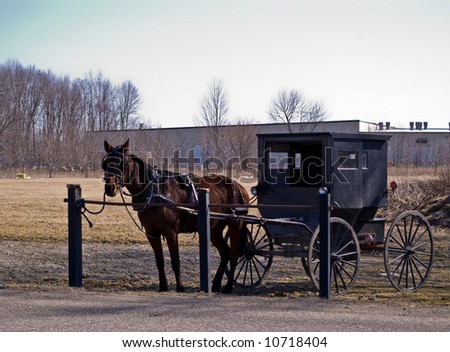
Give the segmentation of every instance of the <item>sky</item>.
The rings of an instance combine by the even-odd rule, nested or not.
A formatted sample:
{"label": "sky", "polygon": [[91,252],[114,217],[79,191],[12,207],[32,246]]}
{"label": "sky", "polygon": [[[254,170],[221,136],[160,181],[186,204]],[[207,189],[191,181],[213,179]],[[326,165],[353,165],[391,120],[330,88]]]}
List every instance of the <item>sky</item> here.
{"label": "sky", "polygon": [[194,118],[199,113],[201,101],[213,79],[222,79],[229,96],[229,119],[241,118],[269,122],[266,110],[281,89],[297,89],[309,99],[322,101],[331,120],[357,119],[374,122],[388,122],[397,127],[408,127],[410,121],[427,121],[430,128],[447,127],[450,120],[450,0],[169,0],[0,0],[0,64],[10,59],[61,75],[68,75],[72,78],[82,78],[89,72],[101,72],[115,84],[129,80],[137,87],[142,99],[142,120],[155,126],[172,127],[195,125]]}

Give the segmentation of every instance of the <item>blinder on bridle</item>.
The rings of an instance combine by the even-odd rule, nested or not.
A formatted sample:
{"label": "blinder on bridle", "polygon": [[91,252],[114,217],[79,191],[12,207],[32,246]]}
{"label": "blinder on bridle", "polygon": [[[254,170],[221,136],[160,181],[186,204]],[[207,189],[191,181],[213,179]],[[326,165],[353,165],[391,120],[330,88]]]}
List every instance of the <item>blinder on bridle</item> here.
{"label": "blinder on bridle", "polygon": [[125,154],[121,148],[116,148],[104,156],[101,162],[101,168],[104,170],[105,174],[103,178],[106,183],[109,179],[113,177],[115,181],[116,186],[121,187],[123,186],[125,172],[129,172],[129,162],[128,158]]}

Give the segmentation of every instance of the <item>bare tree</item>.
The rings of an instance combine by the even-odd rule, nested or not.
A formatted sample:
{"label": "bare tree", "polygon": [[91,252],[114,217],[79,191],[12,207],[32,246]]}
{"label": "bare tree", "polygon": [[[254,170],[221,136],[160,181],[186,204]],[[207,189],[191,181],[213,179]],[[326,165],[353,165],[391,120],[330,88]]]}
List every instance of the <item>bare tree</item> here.
{"label": "bare tree", "polygon": [[227,127],[224,133],[224,138],[227,157],[231,157],[236,158],[241,161],[247,158],[256,157],[257,153],[257,140],[256,135],[260,130],[260,126],[256,120],[239,117],[233,121],[232,126]]}
{"label": "bare tree", "polygon": [[305,100],[303,96],[300,92],[296,90],[292,90],[288,91],[284,89],[280,90],[276,98],[272,100],[268,113],[270,118],[277,123],[282,123],[286,124],[286,127],[290,133],[294,132],[294,128],[293,124],[298,121],[306,104]]}
{"label": "bare tree", "polygon": [[271,120],[277,123],[284,124],[289,132],[290,133],[303,131],[306,126],[298,123],[318,123],[326,118],[327,114],[323,103],[318,101],[312,102],[308,102],[304,96],[298,90],[292,89],[289,91],[281,89],[278,94],[269,107],[268,114]]}
{"label": "bare tree", "polygon": [[224,86],[224,83],[222,79],[214,79],[211,83],[207,92],[200,104],[200,115],[195,119],[198,126],[207,126],[209,127],[202,136],[200,143],[206,156],[209,158],[217,158],[223,161],[225,154],[224,147],[223,149],[224,142],[220,127],[229,124],[229,121],[227,115],[229,108],[229,103],[228,94]]}
{"label": "bare tree", "polygon": [[224,83],[222,79],[214,79],[210,84],[208,91],[201,102],[200,109],[200,115],[196,117],[196,124],[200,126],[220,126],[228,124],[227,114],[229,109],[229,101],[228,94],[224,86]]}
{"label": "bare tree", "polygon": [[313,130],[317,123],[322,121],[326,119],[328,116],[326,109],[323,102],[319,101],[315,101],[307,104],[306,108],[301,117],[300,122],[305,122],[314,124],[313,125]]}
{"label": "bare tree", "polygon": [[110,80],[104,78],[102,73],[100,72],[95,75],[90,71],[83,80],[83,90],[85,109],[88,131],[101,130],[115,130],[118,124],[117,120],[115,104],[116,95],[116,91]]}
{"label": "bare tree", "polygon": [[[227,157],[225,164],[229,176],[233,178],[240,176],[242,171],[246,171],[251,169],[252,163],[256,163],[257,149],[257,140],[256,136],[260,130],[260,126],[256,120],[239,117],[234,121],[232,126],[226,127],[224,134],[224,146]],[[230,172],[232,173],[236,171],[239,172],[233,176]]]}
{"label": "bare tree", "polygon": [[120,129],[124,130],[137,125],[139,117],[139,111],[141,103],[140,97],[138,91],[131,81],[127,81],[119,85],[117,89],[118,90],[117,97],[117,108],[119,116],[119,125]]}

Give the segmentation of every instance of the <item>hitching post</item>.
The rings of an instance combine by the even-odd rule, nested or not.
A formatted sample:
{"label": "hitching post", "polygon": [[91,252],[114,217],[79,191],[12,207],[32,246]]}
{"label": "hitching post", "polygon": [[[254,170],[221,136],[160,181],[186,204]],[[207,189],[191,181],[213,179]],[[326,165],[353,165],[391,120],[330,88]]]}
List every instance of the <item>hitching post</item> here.
{"label": "hitching post", "polygon": [[69,286],[76,287],[82,287],[82,230],[81,213],[79,207],[81,200],[81,189],[80,185],[74,184],[67,184],[68,192],[68,196],[67,200],[68,204],[68,246]]}
{"label": "hitching post", "polygon": [[320,231],[319,236],[320,244],[319,253],[320,257],[319,286],[319,296],[323,298],[330,298],[331,279],[330,266],[331,266],[330,253],[330,195],[326,187],[321,187],[319,191],[319,213]]}
{"label": "hitching post", "polygon": [[210,270],[211,266],[210,253],[210,220],[209,197],[209,189],[198,189],[198,224],[200,255],[200,287],[203,292],[207,293],[211,293],[211,277]]}

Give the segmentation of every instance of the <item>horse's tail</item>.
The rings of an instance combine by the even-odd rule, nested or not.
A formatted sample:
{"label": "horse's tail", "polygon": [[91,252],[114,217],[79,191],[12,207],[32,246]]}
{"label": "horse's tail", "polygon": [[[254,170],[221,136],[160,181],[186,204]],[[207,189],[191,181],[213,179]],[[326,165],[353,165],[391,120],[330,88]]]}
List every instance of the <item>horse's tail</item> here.
{"label": "horse's tail", "polygon": [[[248,193],[244,187],[239,183],[235,181],[232,181],[231,186],[231,199],[229,200],[230,204],[248,204],[250,199]],[[237,207],[231,211],[239,215],[245,215],[248,213],[248,209],[243,207],[241,208]]]}

